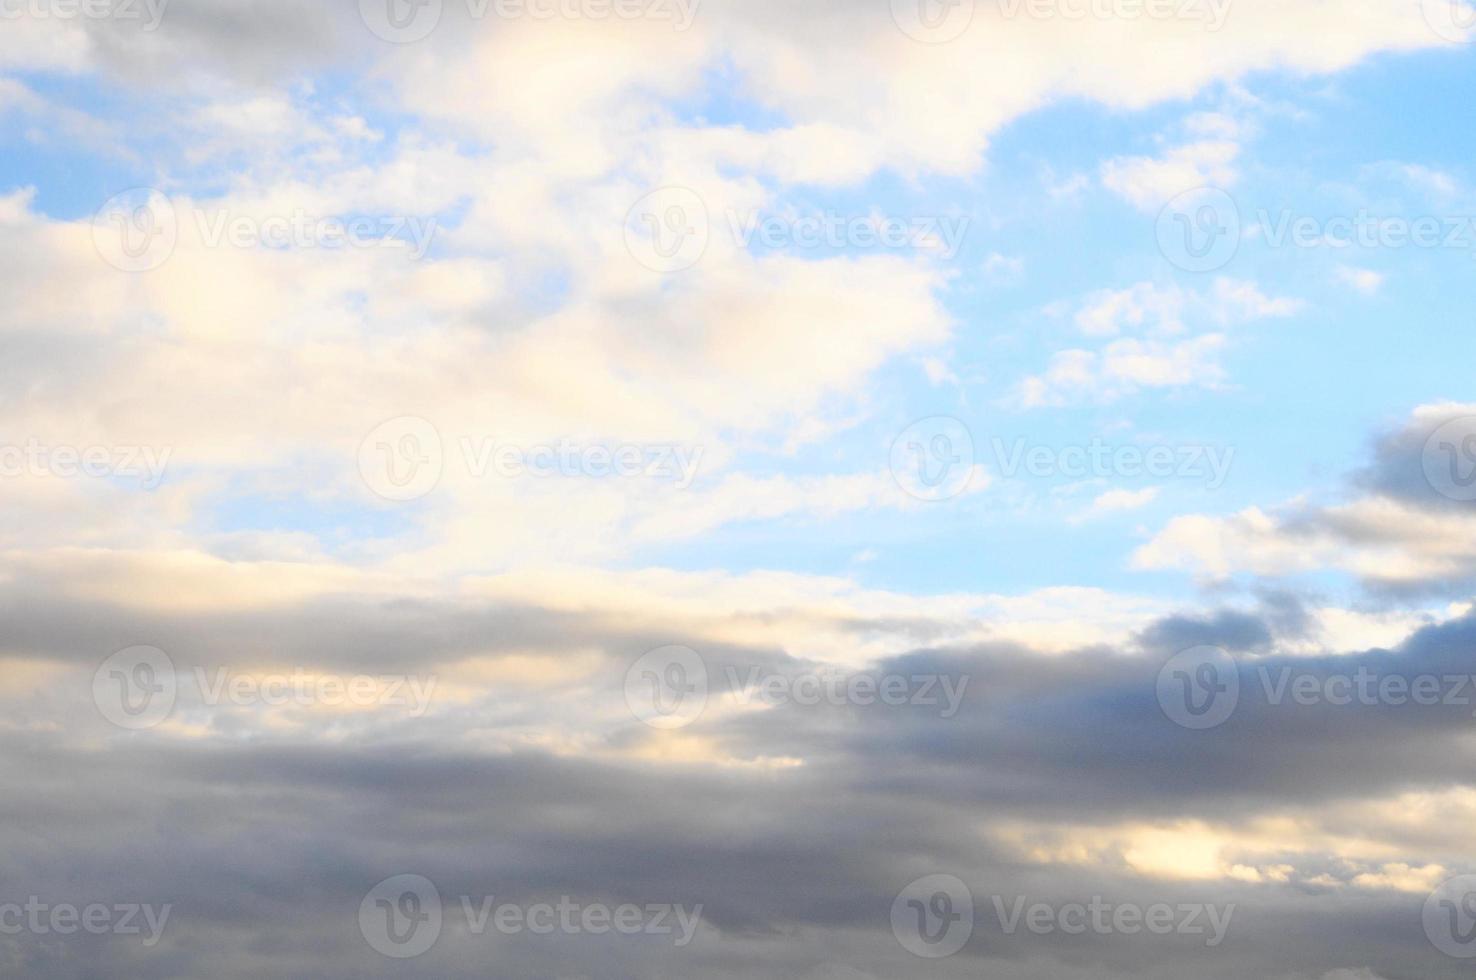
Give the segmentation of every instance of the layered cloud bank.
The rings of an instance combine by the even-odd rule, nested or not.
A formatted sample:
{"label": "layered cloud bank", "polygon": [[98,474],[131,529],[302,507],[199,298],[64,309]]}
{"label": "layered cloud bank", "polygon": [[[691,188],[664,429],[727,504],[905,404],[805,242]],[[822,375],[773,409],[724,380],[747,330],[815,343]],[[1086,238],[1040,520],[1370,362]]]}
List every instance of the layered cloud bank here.
{"label": "layered cloud bank", "polygon": [[[1289,277],[1247,205],[1335,154],[1275,142],[1276,127],[1374,109],[1364,72],[1406,75],[1468,59],[1463,5],[1301,0],[1161,3],[651,2],[0,2],[0,349],[0,725],[5,793],[0,973],[41,977],[937,977],[1405,980],[1463,976],[1474,953],[1471,745],[1476,406],[1419,386],[1434,356],[1375,366],[1401,382],[1393,421],[1328,408],[1309,440],[1358,426],[1367,450],[1306,450],[1330,467],[1293,482],[1265,463],[1281,447],[1255,404],[1285,398],[1266,351],[1322,330],[1335,297],[1369,304],[1455,285],[1376,252]],[[1336,204],[1460,212],[1462,176],[1368,150],[1358,184],[1317,187]]]}

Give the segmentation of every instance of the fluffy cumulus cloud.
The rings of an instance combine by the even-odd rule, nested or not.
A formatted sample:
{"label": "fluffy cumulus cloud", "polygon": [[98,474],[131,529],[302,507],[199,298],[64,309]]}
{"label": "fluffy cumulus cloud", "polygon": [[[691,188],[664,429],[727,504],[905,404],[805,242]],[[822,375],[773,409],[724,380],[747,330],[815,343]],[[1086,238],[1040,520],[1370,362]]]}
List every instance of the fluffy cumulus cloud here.
{"label": "fluffy cumulus cloud", "polygon": [[[1471,870],[1470,713],[1476,405],[1432,403],[1382,434],[1334,496],[1191,497],[1192,431],[1228,392],[1254,390],[1236,362],[1318,313],[1317,284],[1382,299],[1404,281],[1358,256],[1312,283],[1249,265],[1200,275],[1101,245],[1086,275],[1061,275],[1069,249],[1030,240],[1043,215],[1152,239],[1152,215],[1182,190],[1256,179],[1262,127],[1298,111],[1251,91],[1289,80],[1333,101],[1344,73],[1449,53],[1460,41],[1405,0],[1242,0],[1169,6],[749,0],[318,2],[0,0],[0,786],[0,974],[30,977],[893,977],[1433,980],[1467,975],[1441,945],[1438,888]],[[1018,421],[1051,445],[1129,444],[1067,485],[1040,486],[988,459],[986,436]],[[1054,137],[1023,154],[1010,142],[1035,125],[1077,126],[1073,113],[1144,127],[1068,154]],[[1066,173],[1023,220],[995,180]],[[1433,164],[1386,164],[1430,189],[1460,185]],[[1009,333],[991,303],[1022,295],[1032,329]],[[1173,472],[1142,472],[1146,446],[1169,447]],[[1186,416],[1125,417],[1167,404]]]}
{"label": "fluffy cumulus cloud", "polygon": [[[1024,407],[1060,406],[1082,401],[1113,401],[1144,390],[1219,386],[1227,381],[1220,359],[1230,340],[1224,328],[1270,318],[1284,318],[1297,313],[1302,304],[1297,299],[1267,296],[1253,283],[1221,278],[1206,293],[1144,282],[1123,290],[1104,290],[1088,298],[1074,315],[1073,325],[1082,337],[1108,339],[1098,348],[1067,348],[1053,354],[1046,372],[1026,378],[1020,384],[1014,398]],[[1198,321],[1193,329],[1185,321]]]}

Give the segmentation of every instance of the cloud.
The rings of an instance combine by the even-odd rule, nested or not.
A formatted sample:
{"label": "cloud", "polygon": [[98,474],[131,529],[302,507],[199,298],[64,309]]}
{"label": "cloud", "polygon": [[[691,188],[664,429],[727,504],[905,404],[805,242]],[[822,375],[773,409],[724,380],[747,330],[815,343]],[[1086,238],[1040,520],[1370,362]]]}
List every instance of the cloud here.
{"label": "cloud", "polygon": [[1103,185],[1144,212],[1156,212],[1177,194],[1207,186],[1225,188],[1233,186],[1239,177],[1234,165],[1241,147],[1230,140],[1204,140],[1169,149],[1162,157],[1122,157],[1107,161],[1100,170]]}
{"label": "cloud", "polygon": [[[680,963],[685,975],[724,978],[734,957],[769,976],[862,967],[891,976],[906,965],[886,920],[896,890],[928,868],[946,868],[966,879],[985,913],[994,894],[1050,901],[1235,902],[1239,909],[1215,973],[1193,942],[1103,942],[1090,950],[1096,976],[1235,976],[1257,971],[1325,973],[1332,957],[1459,975],[1407,922],[1425,881],[1468,856],[1476,798],[1453,785],[1468,724],[1465,709],[1278,705],[1264,701],[1259,671],[1442,673],[1460,669],[1476,626],[1469,617],[1422,629],[1390,651],[1325,650],[1311,659],[1277,653],[1286,618],[1264,608],[1145,620],[1140,636],[1049,653],[1025,641],[981,640],[955,630],[1018,621],[1028,598],[1004,599],[991,616],[963,603],[866,593],[836,581],[659,572],[468,581],[458,590],[380,578],[284,579],[276,566],[202,565],[180,582],[237,581],[240,590],[185,609],[153,570],[132,569],[119,582],[158,582],[152,594],[79,590],[79,556],[60,556],[42,573],[8,562],[1,592],[13,665],[5,670],[4,776],[32,787],[7,821],[6,871],[43,895],[68,895],[80,867],[97,891],[175,905],[175,928],[151,956],[85,945],[69,952],[82,965],[121,955],[138,976],[167,975],[208,959],[223,976],[246,976],[285,956],[325,976],[390,976],[397,967],[364,945],[354,917],[365,891],[406,868],[431,877],[453,908],[462,894],[534,903],[553,891],[586,901],[703,903],[703,926],[683,952],[655,943],[594,948],[566,937],[493,939],[451,930],[425,961],[441,976],[517,976],[541,964],[577,974],[610,965],[644,976]],[[392,706],[350,714],[249,705],[202,706],[187,678],[172,723],[134,738],[109,728],[89,701],[93,669],[114,645],[145,640],[166,649],[188,679],[193,667],[434,676],[439,682],[428,714],[414,720]],[[779,704],[745,710],[731,695],[728,669],[800,675],[828,663],[845,671],[972,678],[957,717],[920,707]],[[1246,654],[1240,710],[1211,738],[1177,728],[1157,709],[1153,684],[1168,652],[1179,642],[1211,642]],[[644,650],[676,640],[701,651],[713,682],[708,711],[669,739],[637,722],[621,694],[625,671]],[[1018,980],[1033,980],[1042,961],[1070,974],[1082,954],[1060,938],[1006,933],[984,920],[961,965]],[[73,976],[47,946],[26,935],[9,948],[37,975]],[[1060,593],[1035,600],[1055,616],[1090,623],[1100,596]],[[825,660],[827,632],[873,647],[866,661]],[[311,898],[272,885],[311,868]],[[276,937],[270,951],[241,938],[255,929]]]}
{"label": "cloud", "polygon": [[1135,491],[1120,489],[1108,491],[1097,496],[1087,510],[1072,520],[1079,522],[1091,520],[1111,514],[1135,510],[1148,506],[1157,499],[1161,491],[1160,487],[1150,487]]}
{"label": "cloud", "polygon": [[[1343,571],[1373,589],[1414,592],[1459,592],[1476,577],[1476,548],[1472,544],[1476,519],[1457,484],[1448,484],[1447,466],[1459,468],[1469,461],[1443,456],[1437,441],[1447,425],[1461,426],[1472,415],[1471,406],[1443,403],[1417,407],[1403,425],[1379,437],[1371,464],[1353,475],[1348,488],[1353,496],[1344,502],[1322,504],[1299,498],[1269,510],[1254,506],[1229,516],[1192,515],[1175,518],[1133,557],[1136,568],[1186,568],[1215,579],[1243,572],[1270,578],[1324,570]],[[1458,431],[1448,443],[1457,453],[1462,442]]]}
{"label": "cloud", "polygon": [[1338,281],[1365,295],[1373,295],[1378,293],[1386,279],[1385,275],[1376,271],[1345,266],[1340,266],[1336,271]]}
{"label": "cloud", "polygon": [[[1476,799],[1465,783],[1470,710],[1452,705],[1270,705],[1261,671],[1467,673],[1476,624],[1470,607],[1357,609],[1288,590],[1206,606],[1076,584],[997,592],[908,588],[941,550],[885,535],[905,519],[947,535],[989,508],[987,495],[931,509],[897,489],[875,428],[910,410],[879,382],[912,364],[961,401],[976,377],[949,364],[978,326],[949,292],[962,279],[935,249],[752,249],[727,232],[731,215],[803,213],[824,195],[887,193],[912,210],[989,177],[991,141],[1028,115],[1083,102],[1118,113],[1176,104],[1254,75],[1317,76],[1440,42],[1411,3],[1370,0],[1330,14],[1321,0],[1242,0],[1226,22],[1014,16],[990,4],[948,45],[908,37],[898,3],[707,0],[685,31],[663,18],[521,17],[448,1],[440,28],[419,44],[376,38],[355,2],[198,0],[170,5],[156,31],[113,17],[18,16],[0,30],[0,111],[24,152],[0,198],[0,422],[14,443],[167,451],[169,472],[157,488],[31,472],[6,478],[0,533],[0,784],[11,789],[0,831],[0,875],[20,900],[169,902],[175,911],[161,945],[31,932],[0,937],[0,973],[65,980],[96,976],[530,977],[896,977],[918,972],[888,919],[901,887],[942,870],[968,881],[982,916],[975,937],[937,975],[1029,980],[1221,980],[1347,970],[1444,980],[1464,975],[1419,933],[1420,892],[1441,874],[1469,869]],[[1144,567],[1266,574],[1340,566],[1376,585],[1449,591],[1474,568],[1468,511],[1419,482],[1423,427],[1469,408],[1442,404],[1381,440],[1351,502],[1179,517],[1138,553]],[[1296,315],[1299,302],[1229,278],[1196,288],[1124,277],[1127,288],[1073,294],[1066,340],[1012,394],[1021,405],[1090,405],[1230,381],[1222,361],[1241,324]],[[406,871],[433,878],[454,915],[462,898],[703,906],[692,946],[563,935],[478,936],[455,926],[414,965],[383,958],[364,941],[357,915],[373,884]],[[992,900],[1091,901],[1236,904],[1235,928],[1213,958],[1194,937],[1032,935],[987,920]],[[1252,132],[1229,113],[1198,113],[1149,150],[1108,157],[1097,181],[1143,210],[1187,181],[1234,181]],[[551,448],[564,442],[678,449],[697,464],[686,487],[654,479],[496,479],[472,468],[477,448]],[[1193,733],[1170,722],[1156,688],[1168,656],[1207,643],[1235,654],[1245,702],[1219,731]],[[641,655],[675,643],[697,650],[712,683],[704,712],[680,732],[646,726],[631,704]],[[100,703],[104,657],[142,644],[168,654],[178,699],[162,725],[137,731],[110,723]],[[426,422],[434,438],[380,444],[440,470],[434,493],[391,507],[360,470],[367,434],[407,416]],[[886,678],[929,687],[931,702],[755,700],[732,682],[755,672],[788,684]],[[415,248],[391,233],[366,248],[250,240],[265,225],[297,217],[382,219],[434,232]],[[126,178],[155,192],[110,216],[149,233],[148,217],[175,219],[171,255],[144,274],[108,265],[119,226],[90,214]],[[250,695],[279,682],[387,685],[425,681],[424,705],[299,703]],[[646,215],[704,246],[685,269],[653,269],[629,239],[639,202],[675,189],[685,204]],[[1027,263],[1006,240],[972,268],[985,281],[1016,283]],[[1159,500],[1157,487],[1102,490],[1089,516],[1129,512]],[[1092,176],[1074,171],[1045,191],[1083,204]],[[843,547],[817,550],[794,529],[829,520]],[[829,551],[856,558],[850,575],[820,575]],[[780,541],[794,568],[770,566],[767,539]],[[212,240],[213,230],[240,227],[246,243]]]}
{"label": "cloud", "polygon": [[1145,389],[1222,386],[1226,379],[1219,357],[1230,341],[1225,332],[1213,331],[1190,335],[1188,323],[1196,321],[1224,327],[1269,318],[1284,318],[1299,312],[1304,305],[1296,299],[1269,297],[1254,283],[1222,277],[1204,292],[1143,282],[1121,291],[1103,290],[1088,298],[1073,319],[1078,331],[1087,337],[1114,338],[1097,350],[1074,348],[1055,352],[1045,373],[1023,379],[1014,396],[1023,408],[1062,406],[1084,401],[1112,402]]}

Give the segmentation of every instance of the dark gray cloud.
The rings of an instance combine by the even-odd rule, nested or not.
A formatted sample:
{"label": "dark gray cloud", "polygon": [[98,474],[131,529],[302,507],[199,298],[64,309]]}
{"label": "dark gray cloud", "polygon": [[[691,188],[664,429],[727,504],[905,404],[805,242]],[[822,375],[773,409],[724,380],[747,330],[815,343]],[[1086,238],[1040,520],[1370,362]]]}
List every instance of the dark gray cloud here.
{"label": "dark gray cloud", "polygon": [[[926,705],[784,704],[758,712],[711,711],[681,735],[707,740],[728,760],[655,763],[628,754],[653,734],[623,708],[624,670],[647,648],[678,641],[651,623],[472,603],[332,598],[250,615],[150,615],[78,600],[48,602],[21,583],[8,589],[5,615],[13,645],[68,666],[11,717],[0,747],[0,782],[25,789],[5,802],[1,875],[12,891],[55,901],[172,902],[175,911],[162,943],[148,950],[124,937],[4,936],[0,947],[26,976],[272,976],[601,977],[856,976],[1309,977],[1365,965],[1389,980],[1463,976],[1422,934],[1423,895],[1347,883],[1376,867],[1287,847],[1294,873],[1283,883],[1155,879],[1113,862],[1041,862],[992,831],[1001,825],[1069,829],[1194,820],[1233,826],[1287,807],[1327,813],[1412,790],[1434,791],[1467,782],[1471,707],[1268,704],[1259,674],[1289,668],[1321,678],[1367,667],[1387,676],[1475,672],[1476,618],[1426,628],[1397,649],[1288,658],[1275,647],[1296,600],[1284,596],[1263,614],[1227,611],[1162,619],[1131,649],[1100,647],[1051,658],[1014,644],[920,651],[882,663],[872,673],[969,679],[956,717]],[[163,730],[124,734],[104,723],[88,700],[89,668],[114,646],[143,641],[169,648],[180,663],[268,663],[369,671],[441,671],[473,651],[560,660],[575,649],[598,649],[601,663],[585,679],[546,690],[493,686],[414,719],[394,712],[278,729],[222,710],[183,713],[206,727],[194,738]],[[478,936],[450,927],[428,955],[405,964],[379,957],[358,934],[357,905],[377,881],[405,872],[427,875],[453,903],[459,895],[525,904],[571,896],[582,902],[703,905],[703,926],[691,946],[584,936]],[[1212,951],[1194,937],[1005,933],[992,909],[994,895],[1005,901],[1236,904],[1227,941]],[[917,961],[892,938],[888,913],[899,888],[926,873],[956,874],[974,891],[980,921],[968,946],[950,961]],[[1241,704],[1217,729],[1191,732],[1172,723],[1157,702],[1156,679],[1174,644],[1218,642],[1241,653]],[[797,676],[821,667],[777,650],[695,642],[720,690],[727,667]],[[1468,859],[1445,828],[1377,828],[1387,844],[1461,870]],[[581,747],[554,752],[515,739],[534,722]],[[798,757],[804,766],[773,769],[741,762]]]}

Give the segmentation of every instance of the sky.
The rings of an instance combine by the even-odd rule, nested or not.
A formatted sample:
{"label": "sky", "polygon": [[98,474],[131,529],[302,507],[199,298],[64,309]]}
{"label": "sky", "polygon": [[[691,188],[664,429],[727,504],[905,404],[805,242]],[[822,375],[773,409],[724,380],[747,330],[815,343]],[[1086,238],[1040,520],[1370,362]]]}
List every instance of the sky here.
{"label": "sky", "polygon": [[1431,980],[1468,976],[1476,950],[1476,654],[1475,168],[1476,7],[1453,0],[0,0],[0,835],[0,976],[49,978],[593,978]]}

